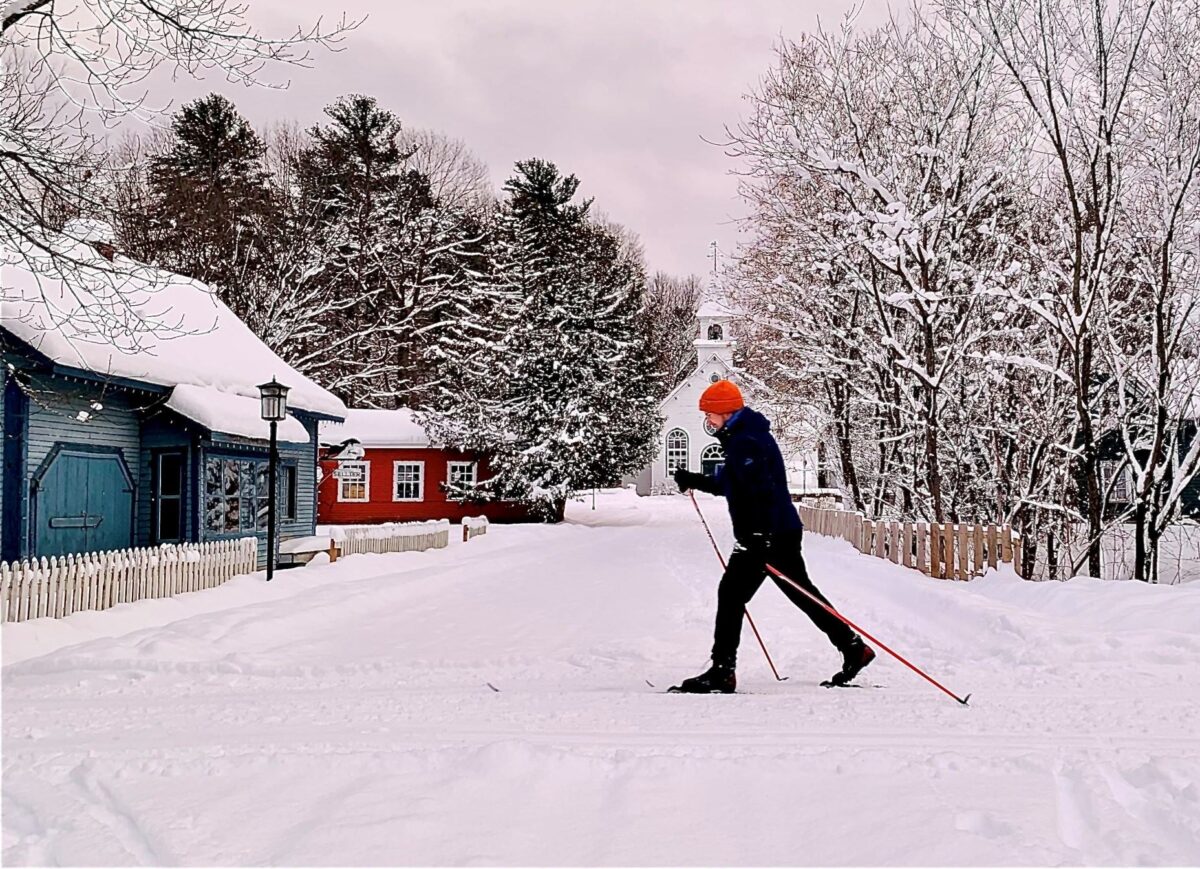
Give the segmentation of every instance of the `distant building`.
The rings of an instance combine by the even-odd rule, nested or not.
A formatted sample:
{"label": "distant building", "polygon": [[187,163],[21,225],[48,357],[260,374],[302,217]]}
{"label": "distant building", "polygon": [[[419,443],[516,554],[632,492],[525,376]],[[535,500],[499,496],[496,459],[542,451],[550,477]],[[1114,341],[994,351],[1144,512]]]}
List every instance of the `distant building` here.
{"label": "distant building", "polygon": [[[463,503],[446,489],[452,481],[469,485],[488,478],[487,458],[470,453],[451,450],[433,444],[410,410],[350,409],[343,422],[328,422],[321,425],[322,446],[318,517],[321,524],[349,524],[446,519],[458,521],[467,516],[486,516],[493,521],[530,521],[533,517],[526,506],[509,502]],[[348,442],[358,447],[360,456],[346,461],[342,446]]]}
{"label": "distant building", "polygon": [[63,250],[82,265],[59,268],[44,252],[0,250],[0,271],[3,275],[3,318],[0,324],[0,438],[3,460],[0,464],[0,560],[253,536],[260,539],[260,558],[266,558],[268,424],[261,419],[257,385],[273,378],[290,387],[288,419],[279,424],[278,524],[281,540],[315,532],[317,432],[319,422],[343,419],[343,402],[283,362],[202,283],[120,258],[102,238],[90,245],[62,240]]}
{"label": "distant building", "polygon": [[[724,301],[711,299],[704,302],[697,313],[696,368],[660,402],[659,411],[665,419],[658,441],[658,452],[653,462],[639,473],[635,479],[636,491],[643,495],[678,492],[671,473],[677,467],[709,473],[725,459],[719,441],[705,430],[703,414],[698,409],[699,397],[711,384],[721,379],[727,379],[737,384],[748,404],[768,416],[778,437],[781,433],[774,425],[777,417],[772,407],[770,390],[758,380],[735,367],[736,331],[736,312]],[[808,443],[797,448],[795,437],[781,439],[790,487],[796,491],[815,490],[818,485],[816,437],[807,438]]]}

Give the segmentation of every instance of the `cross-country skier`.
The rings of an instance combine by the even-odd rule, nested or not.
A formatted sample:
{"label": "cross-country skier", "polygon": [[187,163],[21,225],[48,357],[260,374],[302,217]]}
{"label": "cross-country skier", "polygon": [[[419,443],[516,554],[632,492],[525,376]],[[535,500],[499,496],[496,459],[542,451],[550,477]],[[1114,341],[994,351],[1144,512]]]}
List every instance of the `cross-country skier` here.
{"label": "cross-country skier", "polygon": [[[809,579],[801,550],[803,526],[789,496],[782,456],[765,416],[746,406],[738,386],[727,380],[719,380],[706,389],[699,400],[699,409],[705,413],[707,425],[722,444],[726,459],[711,476],[678,468],[673,475],[681,492],[694,489],[726,497],[736,543],[720,583],[711,668],[671,690],[689,693],[733,693],[736,687],[735,669],[744,609],[767,576],[767,562],[821,600],[826,600]],[[852,629],[782,580],[772,577],[783,593],[823,631],[843,656],[842,668],[826,684],[845,685],[875,658],[875,653]]]}

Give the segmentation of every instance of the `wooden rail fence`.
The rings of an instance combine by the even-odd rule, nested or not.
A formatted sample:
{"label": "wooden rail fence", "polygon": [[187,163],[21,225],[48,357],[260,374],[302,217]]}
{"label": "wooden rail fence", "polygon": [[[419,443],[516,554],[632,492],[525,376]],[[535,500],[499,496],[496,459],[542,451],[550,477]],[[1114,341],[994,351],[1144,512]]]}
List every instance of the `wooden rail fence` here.
{"label": "wooden rail fence", "polygon": [[159,598],[215,587],[238,575],[252,573],[257,569],[257,540],[250,538],[110,551],[0,563],[0,622],[15,622],[44,617],[60,618],[82,610],[104,610],[117,604],[149,598]]}
{"label": "wooden rail fence", "polygon": [[967,580],[1003,563],[1012,564],[1017,573],[1021,573],[1021,540],[1009,525],[985,525],[958,523],[938,523],[867,520],[861,513],[842,510],[826,510],[799,505],[800,516],[807,530],[821,535],[840,537],[862,552],[919,570],[932,577],[961,580]]}

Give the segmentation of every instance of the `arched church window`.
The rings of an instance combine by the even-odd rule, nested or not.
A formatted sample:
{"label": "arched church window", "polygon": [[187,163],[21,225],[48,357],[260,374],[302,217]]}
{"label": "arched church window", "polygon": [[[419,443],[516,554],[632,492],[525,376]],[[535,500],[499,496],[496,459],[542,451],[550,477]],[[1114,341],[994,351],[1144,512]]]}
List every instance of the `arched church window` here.
{"label": "arched church window", "polygon": [[713,474],[717,466],[723,464],[725,460],[725,456],[722,447],[718,444],[709,444],[703,450],[701,456],[701,472],[707,474]]}
{"label": "arched church window", "polygon": [[721,324],[711,324],[708,329],[708,340],[713,341],[718,341],[723,340],[723,330]]}
{"label": "arched church window", "polygon": [[688,460],[689,438],[688,433],[680,428],[675,428],[666,435],[666,447],[665,452],[667,473],[669,474],[677,468],[687,468]]}

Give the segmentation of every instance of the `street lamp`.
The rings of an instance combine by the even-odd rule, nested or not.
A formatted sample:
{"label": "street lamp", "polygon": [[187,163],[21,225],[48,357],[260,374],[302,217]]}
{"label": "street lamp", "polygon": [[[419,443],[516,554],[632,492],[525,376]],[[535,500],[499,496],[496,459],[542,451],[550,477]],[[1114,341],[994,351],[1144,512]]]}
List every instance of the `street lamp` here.
{"label": "street lamp", "polygon": [[275,541],[277,506],[277,486],[276,479],[278,458],[277,439],[277,424],[287,418],[287,394],[290,388],[279,383],[273,377],[271,382],[259,385],[262,419],[270,423],[268,515],[267,544],[267,581],[272,580],[275,560]]}

